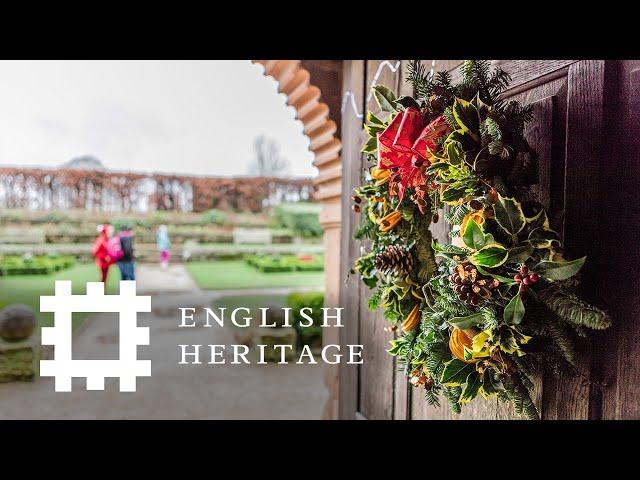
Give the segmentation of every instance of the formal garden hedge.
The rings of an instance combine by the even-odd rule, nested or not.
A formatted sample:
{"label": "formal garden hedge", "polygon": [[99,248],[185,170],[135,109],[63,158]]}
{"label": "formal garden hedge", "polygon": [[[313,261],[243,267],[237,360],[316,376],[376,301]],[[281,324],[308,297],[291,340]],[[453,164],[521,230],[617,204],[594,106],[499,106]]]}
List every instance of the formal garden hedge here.
{"label": "formal garden hedge", "polygon": [[306,271],[322,271],[324,268],[324,259],[323,255],[303,254],[297,255],[249,255],[245,257],[246,263],[264,273],[281,272]]}
{"label": "formal garden hedge", "polygon": [[[303,345],[318,346],[322,345],[322,329],[321,325],[323,314],[321,309],[324,305],[324,294],[321,292],[294,292],[288,296],[286,302],[288,307],[292,308],[293,322],[293,327],[297,330],[299,347]],[[313,325],[309,326],[300,326],[303,319],[300,314],[300,310],[307,307],[312,311],[305,311],[313,320]]]}
{"label": "formal garden hedge", "polygon": [[279,227],[288,229],[294,233],[294,235],[302,237],[321,237],[323,230],[319,220],[320,204],[304,202],[297,202],[295,203],[285,203],[278,205],[273,208],[273,217]]}
{"label": "formal garden hedge", "polygon": [[76,261],[74,256],[68,255],[58,255],[54,254],[44,255],[35,255],[26,254],[21,256],[13,256],[11,255],[0,257],[0,275],[45,275],[69,268],[74,265]]}

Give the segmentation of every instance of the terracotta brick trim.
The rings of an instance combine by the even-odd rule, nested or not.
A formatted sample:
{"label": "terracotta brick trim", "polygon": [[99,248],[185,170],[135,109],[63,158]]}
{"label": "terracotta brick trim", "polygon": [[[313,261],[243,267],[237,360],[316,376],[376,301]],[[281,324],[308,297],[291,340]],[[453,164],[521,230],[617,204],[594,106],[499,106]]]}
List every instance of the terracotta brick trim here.
{"label": "terracotta brick trim", "polygon": [[339,203],[341,192],[341,162],[340,157],[341,141],[336,137],[337,127],[335,122],[329,118],[329,107],[321,101],[321,92],[319,88],[312,84],[309,71],[302,67],[299,60],[252,60],[253,63],[261,64],[264,68],[264,75],[273,77],[279,84],[278,91],[287,95],[287,104],[294,107],[296,111],[296,118],[304,124],[304,133],[310,140],[310,149],[314,154],[313,164],[318,168],[319,173],[314,182],[318,187],[316,198],[323,202],[323,211],[321,215],[321,221],[325,229],[331,227],[338,227],[340,223],[340,211],[334,207]]}

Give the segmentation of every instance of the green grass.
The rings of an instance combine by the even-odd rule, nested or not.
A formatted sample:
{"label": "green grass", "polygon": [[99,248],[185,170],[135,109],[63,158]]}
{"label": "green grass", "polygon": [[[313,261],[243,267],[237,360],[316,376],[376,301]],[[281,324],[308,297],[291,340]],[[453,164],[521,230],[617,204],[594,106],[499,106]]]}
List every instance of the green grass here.
{"label": "green grass", "polygon": [[255,288],[286,287],[317,286],[321,288],[324,284],[324,272],[282,272],[266,273],[260,272],[246,264],[243,260],[222,260],[218,261],[189,262],[185,264],[187,269],[200,288],[207,290],[240,289]]}
{"label": "green grass", "polygon": [[258,252],[268,251],[271,252],[288,252],[311,253],[322,253],[324,249],[323,245],[320,241],[315,243],[302,243],[296,244],[292,243],[288,244],[253,244],[247,243],[247,244],[219,243],[201,243],[196,245],[196,247],[203,247],[209,249],[214,249],[222,251],[250,250]]}
{"label": "green grass", "polygon": [[[21,275],[0,277],[0,304],[5,305],[20,303],[28,305],[35,310],[39,327],[53,325],[53,313],[39,313],[39,296],[44,295],[54,295],[55,280],[71,280],[73,284],[73,293],[82,294],[86,292],[85,283],[91,281],[99,281],[98,267],[94,264],[77,264],[72,268],[47,275]],[[110,269],[107,287],[107,293],[116,293],[120,276],[116,266]],[[88,313],[73,313],[73,325],[76,329],[86,317]]]}

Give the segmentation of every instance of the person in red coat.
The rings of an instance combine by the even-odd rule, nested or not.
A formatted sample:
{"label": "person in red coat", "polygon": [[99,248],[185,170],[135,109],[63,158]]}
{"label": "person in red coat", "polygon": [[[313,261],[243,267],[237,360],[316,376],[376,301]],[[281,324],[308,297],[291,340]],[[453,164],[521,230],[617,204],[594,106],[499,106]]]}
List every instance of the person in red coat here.
{"label": "person in red coat", "polygon": [[101,281],[106,283],[109,269],[113,261],[109,252],[109,246],[110,226],[106,224],[98,227],[100,232],[93,245],[92,252],[96,263],[101,273]]}

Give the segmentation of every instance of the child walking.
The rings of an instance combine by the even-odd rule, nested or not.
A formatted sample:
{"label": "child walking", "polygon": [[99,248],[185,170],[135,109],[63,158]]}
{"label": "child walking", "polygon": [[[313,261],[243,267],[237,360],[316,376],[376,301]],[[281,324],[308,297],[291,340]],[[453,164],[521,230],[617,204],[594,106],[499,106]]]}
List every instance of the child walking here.
{"label": "child walking", "polygon": [[168,234],[168,230],[166,225],[160,225],[157,232],[156,239],[157,243],[157,247],[160,252],[161,264],[162,268],[167,268],[169,263],[170,255],[171,242]]}

